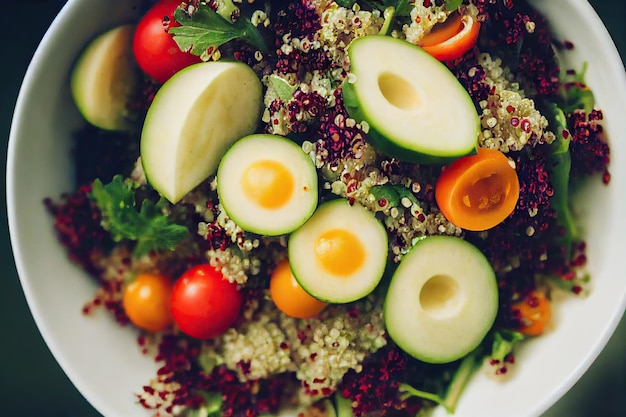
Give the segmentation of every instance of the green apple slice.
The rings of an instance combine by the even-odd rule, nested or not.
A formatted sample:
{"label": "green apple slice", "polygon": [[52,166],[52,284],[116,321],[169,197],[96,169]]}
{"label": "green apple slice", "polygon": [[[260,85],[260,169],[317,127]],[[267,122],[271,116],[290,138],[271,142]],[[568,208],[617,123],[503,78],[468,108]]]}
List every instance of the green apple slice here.
{"label": "green apple slice", "polygon": [[350,116],[360,122],[365,121],[369,126],[368,139],[381,151],[400,160],[419,163],[445,163],[475,151],[480,125],[479,117],[469,94],[447,67],[417,46],[389,36],[371,35],[355,39],[349,46],[350,73],[342,85],[344,103]]}
{"label": "green apple slice", "polygon": [[115,131],[120,130],[125,130],[131,126],[131,119],[127,105],[136,87],[138,80],[138,72],[134,62],[132,47],[134,29],[134,25],[124,25],[109,30],[100,35],[88,44],[79,57],[72,70],[70,83],[72,96],[77,107],[86,121],[102,129]]}
{"label": "green apple slice", "polygon": [[402,260],[392,277],[384,303],[384,321],[390,337],[405,352],[422,361],[432,363],[447,363],[461,358],[477,347],[493,325],[498,309],[498,287],[494,271],[485,256],[474,246],[461,238],[449,236],[430,236],[418,242]]}
{"label": "green apple slice", "polygon": [[252,69],[243,63],[215,61],[195,64],[178,72],[161,86],[148,110],[142,131],[140,149],[142,164],[148,181],[157,191],[171,202],[175,203],[215,172],[222,156],[235,141],[254,132],[257,127],[262,107],[262,88],[260,80]]}

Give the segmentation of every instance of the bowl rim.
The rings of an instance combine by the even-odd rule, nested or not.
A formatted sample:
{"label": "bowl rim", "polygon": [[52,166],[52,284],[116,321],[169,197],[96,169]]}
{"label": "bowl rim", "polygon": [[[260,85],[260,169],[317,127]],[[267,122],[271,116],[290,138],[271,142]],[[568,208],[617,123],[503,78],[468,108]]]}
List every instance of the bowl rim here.
{"label": "bowl rim", "polygon": [[[34,53],[23,79],[14,108],[9,135],[7,155],[6,186],[7,215],[10,240],[18,275],[28,306],[46,345],[64,371],[70,367],[66,356],[60,351],[48,329],[44,326],[40,326],[44,313],[33,300],[33,291],[30,280],[25,276],[25,260],[19,249],[23,246],[20,234],[16,227],[15,219],[18,208],[13,202],[17,190],[15,178],[15,150],[20,131],[19,126],[27,105],[26,98],[30,86],[37,75],[37,65],[48,56],[47,46],[52,42],[58,30],[74,12],[81,0],[68,0],[63,6],[46,31]],[[601,338],[597,339],[593,347],[572,371],[571,376],[543,401],[535,405],[534,409],[538,415],[546,411],[573,387],[598,357],[612,336],[626,312],[626,285],[621,296],[620,305],[615,308],[613,316],[605,323]],[[595,10],[587,0],[570,0],[573,7],[581,7],[592,22],[589,26],[596,36],[603,41],[601,47],[605,49],[612,70],[617,73],[621,72],[622,76],[616,87],[616,93],[626,99],[626,73],[622,59],[608,30]],[[99,412],[103,413],[110,408],[88,387],[84,385],[80,379],[71,374],[66,374],[80,392]],[[533,3],[538,3],[543,0],[529,0]]]}
{"label": "bowl rim", "polygon": [[[569,378],[565,381],[543,402],[536,404],[535,409],[537,417],[548,410],[555,404],[575,385],[593,364],[602,352],[615,332],[622,319],[626,318],[626,284],[622,292],[620,302],[616,307],[609,321],[605,323],[602,336],[596,340],[593,346],[572,371]],[[611,72],[622,75],[616,81],[615,94],[621,98],[622,110],[626,115],[626,54],[623,58],[619,52],[615,42],[607,28],[597,12],[588,0],[569,0],[574,6],[581,9],[592,22],[588,27],[602,43],[599,48],[604,49],[610,65]],[[540,4],[546,0],[528,0],[531,4],[536,5]]]}
{"label": "bowl rim", "polygon": [[[39,71],[40,63],[45,61],[55,54],[48,45],[54,44],[58,32],[65,26],[72,16],[77,15],[81,9],[87,7],[88,0],[66,0],[52,21],[39,42],[31,58],[21,83],[11,119],[7,152],[7,160],[5,176],[6,180],[6,197],[7,215],[10,243],[19,281],[32,317],[45,344],[65,375],[83,398],[99,413],[107,417],[115,416],[114,408],[75,372],[70,371],[75,368],[71,363],[71,357],[63,352],[49,327],[43,326],[45,314],[34,300],[35,292],[31,282],[26,273],[26,260],[22,253],[23,244],[21,235],[17,227],[18,208],[13,197],[17,194],[16,172],[17,168],[15,155],[17,151],[18,140],[27,108],[28,97],[33,85],[39,77]],[[139,0],[123,0],[135,5]]]}

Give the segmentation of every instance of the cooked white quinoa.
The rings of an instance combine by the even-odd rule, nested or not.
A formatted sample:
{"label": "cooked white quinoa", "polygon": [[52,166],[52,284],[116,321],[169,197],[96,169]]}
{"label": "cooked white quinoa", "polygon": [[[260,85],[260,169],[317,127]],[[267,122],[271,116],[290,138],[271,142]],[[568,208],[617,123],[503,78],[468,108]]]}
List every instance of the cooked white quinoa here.
{"label": "cooked white quinoa", "polygon": [[347,47],[353,39],[360,37],[379,33],[384,23],[385,19],[378,10],[371,11],[364,11],[356,4],[350,9],[339,6],[333,2],[321,13],[321,29],[319,33],[320,42],[336,66],[347,71],[349,68],[349,60],[347,56]]}
{"label": "cooked white quinoa", "polygon": [[[541,142],[551,143],[554,138],[554,133],[547,131],[548,121],[535,107],[535,102],[526,96],[514,74],[512,74],[509,68],[502,66],[502,61],[499,57],[494,59],[487,53],[481,53],[477,62],[484,70],[486,74],[485,82],[492,88],[492,93],[487,100],[479,102],[482,111],[480,115],[481,129],[478,139],[480,146],[499,150],[504,153],[521,150],[525,145]],[[474,68],[470,68],[469,72],[477,70]]]}
{"label": "cooked white quinoa", "polygon": [[382,316],[382,302],[368,300],[356,304],[327,306],[318,316],[307,319],[296,319],[285,315],[275,307],[267,295],[263,302],[248,304],[243,314],[246,320],[241,326],[229,329],[221,336],[205,344],[199,361],[215,364],[224,364],[230,369],[236,371],[241,381],[254,380],[285,372],[295,372],[296,378],[301,381],[308,391],[321,394],[323,390],[334,389],[348,370],[360,371],[363,360],[369,355],[387,344]]}

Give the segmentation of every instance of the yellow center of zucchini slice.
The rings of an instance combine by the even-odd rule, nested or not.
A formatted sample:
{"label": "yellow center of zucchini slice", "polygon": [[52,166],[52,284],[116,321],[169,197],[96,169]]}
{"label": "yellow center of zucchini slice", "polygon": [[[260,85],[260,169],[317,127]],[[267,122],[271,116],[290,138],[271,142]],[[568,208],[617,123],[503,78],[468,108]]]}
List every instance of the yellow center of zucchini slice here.
{"label": "yellow center of zucchini slice", "polygon": [[294,189],[294,179],[290,171],[282,164],[276,161],[270,160],[261,160],[253,163],[244,171],[241,181],[242,190],[245,195],[261,207],[267,209],[277,209],[282,207],[291,199]]}
{"label": "yellow center of zucchini slice", "polygon": [[321,234],[317,239],[315,245],[315,255],[324,270],[331,275],[346,277],[351,275],[358,271],[362,266],[365,260],[366,253],[362,243],[356,235],[349,231],[342,229],[331,229]]}

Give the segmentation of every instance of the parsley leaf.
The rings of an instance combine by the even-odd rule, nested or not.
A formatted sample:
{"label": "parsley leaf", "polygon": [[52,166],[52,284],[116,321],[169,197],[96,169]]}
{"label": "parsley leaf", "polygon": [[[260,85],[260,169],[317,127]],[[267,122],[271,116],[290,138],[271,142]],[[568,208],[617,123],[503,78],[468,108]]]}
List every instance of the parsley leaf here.
{"label": "parsley leaf", "polygon": [[165,249],[172,250],[189,234],[185,226],[171,223],[168,217],[161,212],[166,202],[162,197],[157,203],[145,199],[138,210],[132,183],[126,183],[121,175],[115,175],[111,182],[105,185],[97,178],[93,183],[91,196],[100,210],[102,218],[102,227],[110,233],[113,240],[117,242],[124,240],[129,240],[137,242],[132,255],[139,257],[152,251],[156,251]]}
{"label": "parsley leaf", "polygon": [[263,38],[256,27],[247,18],[241,17],[234,23],[227,20],[207,6],[198,8],[192,15],[187,14],[184,10],[177,8],[174,13],[174,19],[182,26],[170,27],[169,32],[180,49],[201,57],[210,51],[214,51],[224,44],[232,40],[240,39],[264,52],[268,50]]}
{"label": "parsley leaf", "polygon": [[462,4],[462,0],[446,0],[445,2],[446,10],[450,11],[454,11],[455,10]]}
{"label": "parsley leaf", "polygon": [[287,80],[277,75],[273,74],[269,76],[270,85],[276,94],[279,99],[284,103],[288,103],[293,97],[294,92],[296,91],[298,87],[290,85]]}

